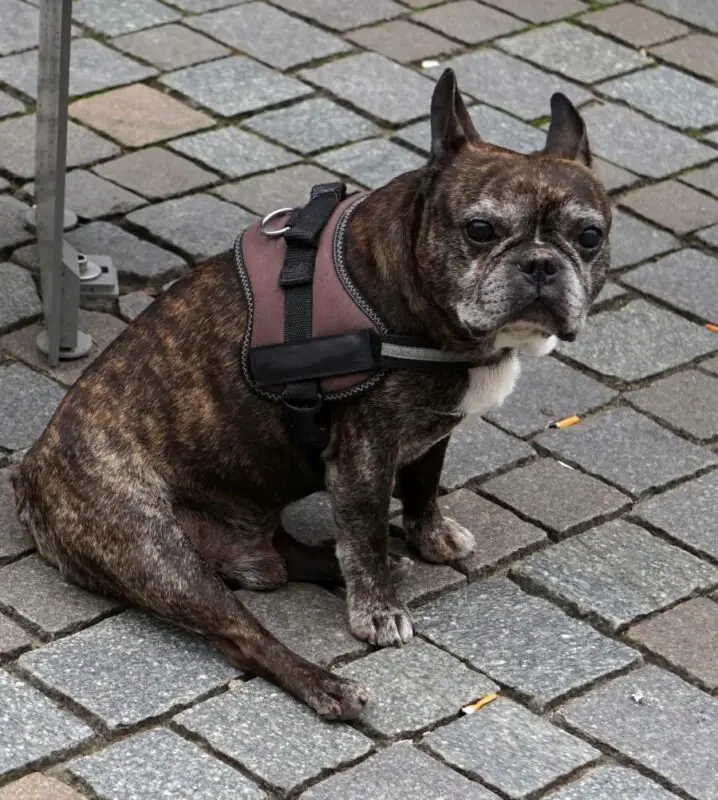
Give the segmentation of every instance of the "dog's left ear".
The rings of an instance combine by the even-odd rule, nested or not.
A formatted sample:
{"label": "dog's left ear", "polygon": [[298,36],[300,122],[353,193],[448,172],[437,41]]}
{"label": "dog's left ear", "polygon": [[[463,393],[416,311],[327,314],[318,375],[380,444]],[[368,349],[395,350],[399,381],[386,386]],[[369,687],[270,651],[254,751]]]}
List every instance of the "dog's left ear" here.
{"label": "dog's left ear", "polygon": [[469,115],[458,89],[455,73],[448,67],[438,80],[433,93],[431,105],[431,153],[430,162],[445,163],[469,141],[480,141],[480,137]]}
{"label": "dog's left ear", "polygon": [[551,98],[551,119],[544,151],[546,155],[577,161],[589,167],[591,166],[591,156],[585,124],[581,116],[569,99],[561,93],[555,93]]}

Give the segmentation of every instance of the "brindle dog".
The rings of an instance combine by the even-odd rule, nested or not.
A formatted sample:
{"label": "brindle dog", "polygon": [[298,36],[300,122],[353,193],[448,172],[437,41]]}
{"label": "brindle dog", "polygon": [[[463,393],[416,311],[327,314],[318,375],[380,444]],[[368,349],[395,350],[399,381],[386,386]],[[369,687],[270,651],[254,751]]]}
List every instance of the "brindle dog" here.
{"label": "brindle dog", "polygon": [[[246,321],[246,306],[231,252],[208,262],[173,285],[90,366],[67,395],[41,438],[28,454],[14,479],[20,517],[31,533],[41,554],[78,585],[122,598],[208,638],[237,666],[270,679],[329,719],[359,715],[368,698],[364,688],[305,661],[283,646],[245,610],[223,579],[251,589],[271,589],[289,580],[340,580],[346,583],[349,625],[356,637],[381,645],[406,643],[413,634],[410,612],[398,601],[388,547],[388,511],[392,491],[402,499],[406,535],[426,560],[443,564],[466,556],[475,546],[470,532],[440,514],[436,494],[450,432],[467,412],[482,412],[510,392],[518,370],[517,349],[548,352],[557,339],[574,339],[605,279],[611,216],[605,193],[592,172],[584,123],[563,95],[552,97],[552,117],[544,152],[530,157],[482,142],[458,93],[454,74],[448,69],[437,83],[431,107],[432,152],[425,167],[397,177],[360,204],[350,223],[347,256],[353,279],[395,332],[424,337],[470,358],[476,367],[448,374],[394,371],[359,400],[336,405],[331,414],[331,439],[318,468],[291,442],[278,406],[251,393],[242,378],[237,352]],[[288,504],[325,487],[330,494],[338,533],[337,549],[303,547],[279,528],[279,512]]]}

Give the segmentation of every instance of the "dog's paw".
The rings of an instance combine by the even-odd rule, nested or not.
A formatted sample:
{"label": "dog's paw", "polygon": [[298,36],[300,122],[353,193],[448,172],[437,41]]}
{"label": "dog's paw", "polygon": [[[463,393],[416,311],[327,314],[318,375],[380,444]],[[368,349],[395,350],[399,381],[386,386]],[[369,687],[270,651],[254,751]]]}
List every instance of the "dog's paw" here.
{"label": "dog's paw", "polygon": [[381,603],[369,604],[350,604],[349,615],[349,623],[352,633],[358,638],[378,646],[400,646],[409,641],[413,636],[413,621],[408,609],[397,603]]}
{"label": "dog's paw", "polygon": [[308,705],[321,717],[328,720],[349,720],[356,719],[362,712],[369,699],[369,694],[363,687],[351,680],[340,678],[322,670],[317,676],[312,678],[303,698]]}
{"label": "dog's paw", "polygon": [[389,569],[392,582],[398,583],[410,574],[414,566],[414,561],[407,556],[389,553]]}
{"label": "dog's paw", "polygon": [[441,518],[440,522],[432,530],[410,533],[411,540],[419,550],[423,558],[429,562],[441,564],[453,562],[467,557],[475,550],[475,540],[473,534],[460,524],[449,518]]}

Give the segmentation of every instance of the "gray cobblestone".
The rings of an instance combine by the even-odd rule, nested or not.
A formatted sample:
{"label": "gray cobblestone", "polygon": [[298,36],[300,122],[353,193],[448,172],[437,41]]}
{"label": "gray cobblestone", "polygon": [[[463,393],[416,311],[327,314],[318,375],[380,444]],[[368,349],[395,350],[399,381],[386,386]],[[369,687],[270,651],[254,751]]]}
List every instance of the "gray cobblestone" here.
{"label": "gray cobblestone", "polygon": [[330,170],[347,175],[353,180],[370,188],[379,188],[401,173],[424,166],[425,160],[411,151],[385,139],[369,139],[332,150],[315,158],[320,164]]}
{"label": "gray cobblestone", "polygon": [[552,795],[552,800],[612,800],[619,798],[634,798],[634,800],[677,800],[678,796],[670,792],[636,772],[623,767],[613,766],[602,766],[590,772],[565,788]]}
{"label": "gray cobblestone", "polygon": [[180,15],[166,5],[155,0],[125,0],[119,4],[111,0],[79,0],[73,4],[73,18],[79,22],[106,36],[116,36],[179,19]]}
{"label": "gray cobblestone", "polygon": [[60,386],[20,364],[0,365],[0,445],[10,450],[17,450],[30,446],[42,432],[65,393]]}
{"label": "gray cobblestone", "polygon": [[39,14],[37,9],[19,0],[3,0],[2,7],[3,25],[0,31],[0,55],[5,55],[31,48],[37,47],[39,36]]}
{"label": "gray cobblestone", "polygon": [[305,17],[316,20],[326,26],[338,30],[346,30],[392,18],[404,13],[405,8],[392,0],[364,0],[360,3],[347,3],[343,0],[275,0],[277,5]]}
{"label": "gray cobblestone", "polygon": [[[7,616],[0,614],[0,657],[5,656],[11,657],[31,645],[32,639],[28,633]],[[0,791],[0,800],[2,796]]]}
{"label": "gray cobblestone", "polygon": [[621,202],[642,216],[678,233],[683,234],[718,222],[718,201],[680,182],[669,180],[634,190],[622,198]]}
{"label": "gray cobblestone", "polygon": [[607,192],[615,192],[619,190],[630,186],[638,180],[638,176],[609,162],[599,158],[593,158],[593,167],[594,171],[604,186]]}
{"label": "gray cobblestone", "polygon": [[539,5],[533,0],[491,0],[491,5],[534,23],[542,23],[576,14],[587,9],[587,6],[579,0],[543,0]]}
{"label": "gray cobblestone", "polygon": [[645,4],[672,17],[675,17],[718,34],[718,20],[715,16],[715,8],[710,0],[644,0]]}
{"label": "gray cobblestone", "polygon": [[679,180],[692,186],[707,192],[718,198],[718,161],[710,166],[705,168],[694,170],[679,176]]}
{"label": "gray cobblestone", "polygon": [[616,37],[636,47],[646,47],[684,35],[689,32],[688,28],[677,21],[669,19],[646,8],[630,4],[620,5],[601,9],[581,16],[581,22],[597,28],[603,32]]}
{"label": "gray cobblestone", "polygon": [[131,322],[149,306],[153,301],[153,297],[142,291],[135,291],[120,297],[118,302],[119,312],[123,320],[127,322]]}
{"label": "gray cobblestone", "polygon": [[6,330],[38,316],[43,309],[34,283],[28,272],[13,264],[7,263],[0,263],[0,284],[3,288],[0,298],[0,331]]}
{"label": "gray cobblestone", "polygon": [[686,69],[701,76],[714,80],[718,80],[718,54],[715,47],[715,39],[708,35],[700,33],[694,33],[677,40],[653,49],[653,54],[671,63]]}
{"label": "gray cobblestone", "polygon": [[10,470],[0,470],[0,564],[29,552],[33,549],[33,543],[26,531],[17,518],[14,493],[9,480]]}
{"label": "gray cobblestone", "polygon": [[520,30],[524,25],[515,18],[495,9],[475,3],[470,0],[456,0],[427,10],[415,13],[412,18],[453,38],[472,45]]}
{"label": "gray cobblestone", "polygon": [[0,196],[0,247],[5,248],[12,247],[29,240],[34,237],[27,229],[24,224],[25,215],[28,210],[28,206],[9,196]]}
{"label": "gray cobblestone", "polygon": [[613,219],[610,237],[611,247],[611,266],[615,269],[627,266],[679,247],[680,243],[675,237],[638,219],[622,210],[618,209],[613,211]]}
{"label": "gray cobblestone", "polygon": [[117,37],[111,41],[114,46],[130,55],[149,62],[161,70],[173,70],[222,57],[229,53],[228,49],[195,31],[179,24],[168,24]]}

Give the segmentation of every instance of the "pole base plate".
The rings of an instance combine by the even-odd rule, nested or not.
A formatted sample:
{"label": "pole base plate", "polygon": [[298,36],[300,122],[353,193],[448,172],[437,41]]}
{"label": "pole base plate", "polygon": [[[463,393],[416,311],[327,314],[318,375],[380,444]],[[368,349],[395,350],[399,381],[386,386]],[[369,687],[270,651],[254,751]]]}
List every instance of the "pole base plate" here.
{"label": "pole base plate", "polygon": [[[90,352],[92,345],[92,341],[91,337],[82,331],[77,331],[77,346],[73,349],[61,347],[59,353],[60,360],[75,360],[84,357]],[[36,344],[38,348],[43,354],[48,355],[50,351],[47,331],[42,331],[38,336],[36,340]]]}

